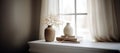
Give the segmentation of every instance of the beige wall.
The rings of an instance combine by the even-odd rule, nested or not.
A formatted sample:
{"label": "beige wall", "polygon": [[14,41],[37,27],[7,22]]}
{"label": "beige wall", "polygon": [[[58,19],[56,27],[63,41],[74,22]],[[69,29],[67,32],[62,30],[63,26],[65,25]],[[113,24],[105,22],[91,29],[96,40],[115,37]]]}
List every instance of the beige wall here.
{"label": "beige wall", "polygon": [[115,7],[116,15],[117,22],[118,26],[119,34],[119,42],[120,40],[120,0],[114,0]]}
{"label": "beige wall", "polygon": [[40,1],[42,0],[1,0],[0,3],[0,44],[1,42],[0,47],[0,53],[1,53],[1,49],[3,53],[3,51],[8,51],[9,53],[12,52],[26,52],[23,50],[27,50],[27,42],[30,40],[37,40],[39,37],[39,25],[40,9]]}

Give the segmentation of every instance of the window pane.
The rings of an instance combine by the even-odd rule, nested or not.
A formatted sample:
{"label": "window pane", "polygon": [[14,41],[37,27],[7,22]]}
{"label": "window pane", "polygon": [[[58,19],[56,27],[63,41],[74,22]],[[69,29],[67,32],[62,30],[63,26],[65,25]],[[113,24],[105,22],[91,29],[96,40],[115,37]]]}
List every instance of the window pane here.
{"label": "window pane", "polygon": [[76,3],[77,7],[76,5],[77,9],[76,7],[77,10],[77,13],[87,13],[87,0],[76,0],[77,5]]}
{"label": "window pane", "polygon": [[91,38],[89,28],[89,24],[88,20],[87,15],[77,15],[77,34],[78,36],[76,37],[83,37],[84,40],[90,40]]}
{"label": "window pane", "polygon": [[59,4],[60,14],[61,14],[74,13],[75,10],[74,5],[74,0],[59,0]]}
{"label": "window pane", "polygon": [[66,24],[68,21],[71,25],[73,29],[73,35],[75,35],[75,16],[73,15],[60,15],[60,17],[63,22],[63,24],[59,27],[61,28],[60,31],[62,35],[64,35],[63,30],[66,25]]}

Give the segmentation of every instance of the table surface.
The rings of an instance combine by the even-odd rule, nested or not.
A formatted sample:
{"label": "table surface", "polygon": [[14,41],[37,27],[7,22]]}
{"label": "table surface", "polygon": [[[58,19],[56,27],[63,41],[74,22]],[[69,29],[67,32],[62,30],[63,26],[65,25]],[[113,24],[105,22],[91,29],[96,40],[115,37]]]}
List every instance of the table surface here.
{"label": "table surface", "polygon": [[43,40],[37,40],[35,41],[29,41],[28,44],[45,44],[56,45],[67,46],[78,47],[91,48],[104,49],[117,50],[119,50],[120,52],[120,43],[110,42],[87,42],[73,43],[61,43],[57,41],[51,42],[46,42]]}

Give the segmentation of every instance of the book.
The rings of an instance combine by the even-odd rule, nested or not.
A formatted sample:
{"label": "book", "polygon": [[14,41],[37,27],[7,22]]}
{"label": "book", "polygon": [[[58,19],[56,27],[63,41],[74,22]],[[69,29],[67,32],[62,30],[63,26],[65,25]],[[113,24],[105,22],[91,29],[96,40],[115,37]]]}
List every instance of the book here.
{"label": "book", "polygon": [[56,40],[60,42],[74,42],[78,43],[79,41],[76,40],[78,39],[74,37],[76,36],[62,36],[60,37],[56,37]]}

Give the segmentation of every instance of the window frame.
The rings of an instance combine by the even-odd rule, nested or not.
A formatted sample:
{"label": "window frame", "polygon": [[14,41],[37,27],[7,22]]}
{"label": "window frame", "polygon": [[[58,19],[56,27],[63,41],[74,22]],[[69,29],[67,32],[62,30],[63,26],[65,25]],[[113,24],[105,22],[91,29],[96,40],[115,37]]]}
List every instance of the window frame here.
{"label": "window frame", "polygon": [[[77,13],[77,0],[74,0],[75,4],[74,2],[74,13],[62,13],[61,15],[60,10],[60,4],[58,4],[59,6],[59,16],[66,15],[74,15],[75,17],[75,35],[79,35],[77,33],[77,15],[88,15],[87,11],[86,13]],[[57,2],[60,3],[60,0]]]}

